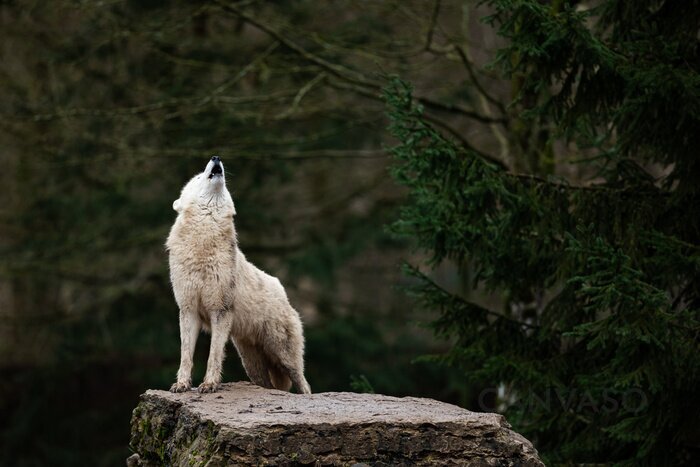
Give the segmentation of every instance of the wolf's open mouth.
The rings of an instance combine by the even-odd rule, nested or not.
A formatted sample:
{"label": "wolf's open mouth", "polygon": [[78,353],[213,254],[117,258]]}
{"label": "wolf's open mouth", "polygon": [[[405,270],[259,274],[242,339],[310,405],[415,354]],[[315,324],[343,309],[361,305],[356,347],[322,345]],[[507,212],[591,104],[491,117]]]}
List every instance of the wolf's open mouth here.
{"label": "wolf's open mouth", "polygon": [[211,178],[215,175],[222,175],[223,171],[221,165],[219,164],[215,164],[217,165],[214,165],[209,176],[209,178]]}

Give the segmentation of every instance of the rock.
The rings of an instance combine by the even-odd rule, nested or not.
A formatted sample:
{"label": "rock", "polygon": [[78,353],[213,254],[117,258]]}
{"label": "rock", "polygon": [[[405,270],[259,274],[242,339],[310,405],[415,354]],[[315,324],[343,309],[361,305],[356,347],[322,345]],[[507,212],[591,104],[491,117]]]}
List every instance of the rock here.
{"label": "rock", "polygon": [[127,467],[138,467],[144,464],[141,463],[140,456],[136,453],[134,454],[133,454],[129,457],[126,460]]}
{"label": "rock", "polygon": [[544,466],[530,442],[515,432],[500,414],[471,412],[452,405],[424,398],[398,398],[375,394],[331,393],[300,395],[262,388],[248,383],[223,384],[218,393],[202,394],[194,392],[176,394],[158,390],[146,391],[133,413],[131,424],[131,443],[138,465],[200,466],[247,465],[289,466],[293,465],[426,466],[469,465],[474,466]]}

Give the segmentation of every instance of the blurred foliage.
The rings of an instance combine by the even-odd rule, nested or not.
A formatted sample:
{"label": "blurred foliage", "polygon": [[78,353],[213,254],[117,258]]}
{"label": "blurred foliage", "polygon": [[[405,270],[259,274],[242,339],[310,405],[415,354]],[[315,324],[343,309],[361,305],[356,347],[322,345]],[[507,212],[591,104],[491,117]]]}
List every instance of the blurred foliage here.
{"label": "blurred foliage", "polygon": [[363,393],[375,393],[374,389],[371,384],[368,380],[365,375],[356,376],[351,374],[351,388],[354,392]]}
{"label": "blurred foliage", "polygon": [[[433,103],[436,119],[457,129],[472,121],[468,112],[449,110],[450,95],[463,94],[463,66],[453,54],[424,48],[424,34],[435,27],[432,5],[422,2],[347,1],[313,2],[55,1],[20,0],[0,3],[0,163],[0,378],[0,465],[116,465],[128,456],[129,417],[140,393],[149,388],[168,388],[179,364],[177,309],[169,286],[164,241],[175,214],[170,206],[184,184],[214,153],[223,159],[238,214],[236,220],[242,249],[254,263],[280,278],[304,320],[307,339],[307,377],[315,391],[352,390],[352,375],[362,375],[377,392],[399,395],[423,395],[468,405],[471,391],[458,372],[412,361],[422,354],[444,348],[417,324],[426,319],[395,286],[404,282],[397,265],[407,246],[384,231],[405,193],[388,177],[381,74],[390,70],[418,78],[427,68],[451,81],[438,89],[427,75],[424,99]],[[246,379],[234,350],[229,348],[224,380]],[[209,338],[203,335],[197,345],[194,380],[202,380]],[[460,32],[458,3],[442,10],[445,32]]]}

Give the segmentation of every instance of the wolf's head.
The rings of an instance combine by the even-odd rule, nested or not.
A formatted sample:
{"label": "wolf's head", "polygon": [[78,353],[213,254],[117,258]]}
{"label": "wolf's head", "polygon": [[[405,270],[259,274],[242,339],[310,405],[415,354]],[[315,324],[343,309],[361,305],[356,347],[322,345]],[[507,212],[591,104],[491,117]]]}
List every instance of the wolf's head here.
{"label": "wolf's head", "polygon": [[219,210],[223,208],[231,208],[235,216],[235,208],[230,195],[226,187],[224,167],[218,155],[211,158],[203,172],[193,177],[184,187],[179,198],[173,202],[173,209],[179,213],[190,207],[212,210],[214,209]]}

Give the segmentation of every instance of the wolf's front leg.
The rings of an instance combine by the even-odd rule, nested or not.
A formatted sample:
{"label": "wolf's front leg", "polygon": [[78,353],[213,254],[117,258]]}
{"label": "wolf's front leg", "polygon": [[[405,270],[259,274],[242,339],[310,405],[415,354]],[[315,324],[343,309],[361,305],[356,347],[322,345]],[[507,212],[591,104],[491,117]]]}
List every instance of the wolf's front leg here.
{"label": "wolf's front leg", "polygon": [[180,316],[181,358],[176,382],[170,388],[170,392],[184,392],[190,390],[191,386],[191,376],[193,364],[193,356],[197,340],[201,326],[201,322],[196,310],[180,309]]}
{"label": "wolf's front leg", "polygon": [[215,392],[218,388],[221,378],[222,366],[225,353],[225,345],[230,335],[233,318],[232,313],[226,310],[222,310],[212,314],[211,319],[211,341],[206,374],[203,382],[199,387],[199,392],[204,393]]}

